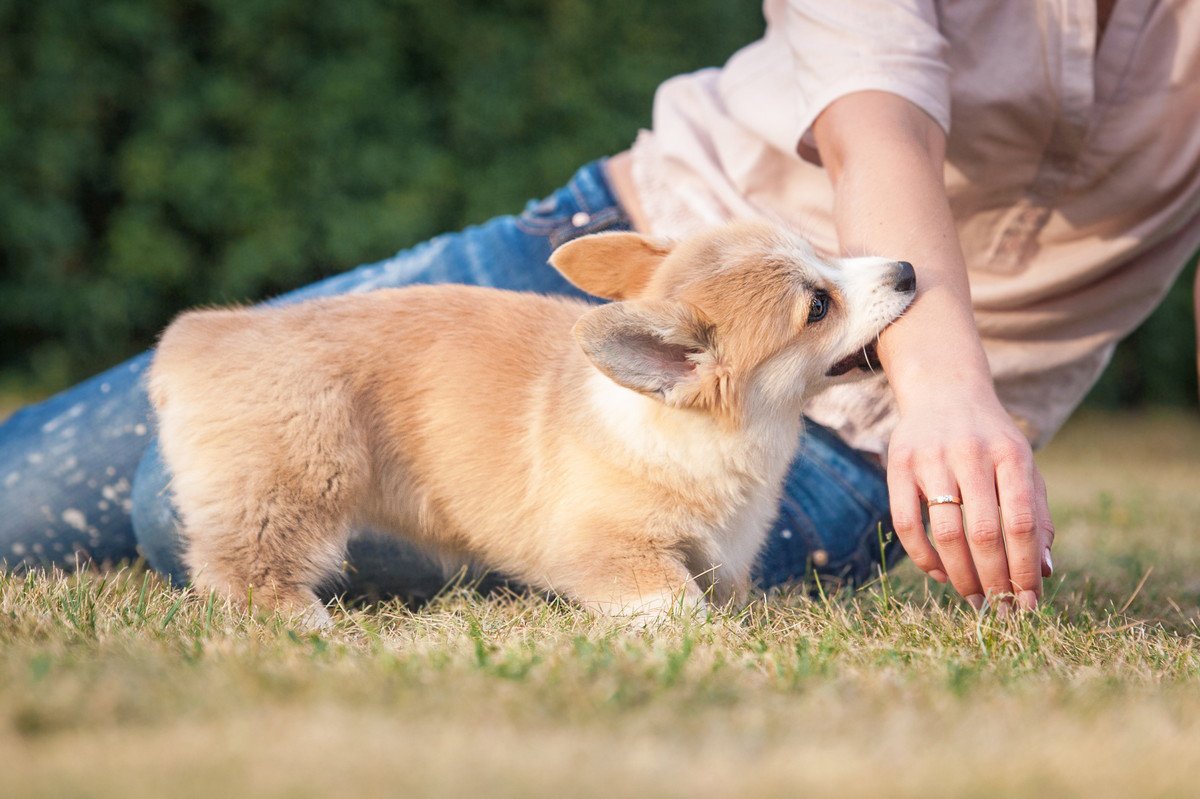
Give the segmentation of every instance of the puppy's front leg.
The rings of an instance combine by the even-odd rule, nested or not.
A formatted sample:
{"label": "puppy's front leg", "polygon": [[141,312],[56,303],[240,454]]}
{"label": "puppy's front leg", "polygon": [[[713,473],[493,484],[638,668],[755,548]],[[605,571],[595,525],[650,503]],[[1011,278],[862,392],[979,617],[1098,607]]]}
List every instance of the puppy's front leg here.
{"label": "puppy's front leg", "polygon": [[629,616],[644,624],[652,624],[674,617],[695,616],[707,608],[703,593],[678,554],[648,544],[643,540],[606,540],[605,546],[586,554],[579,565],[567,579],[558,581],[557,587],[592,611],[612,616]]}

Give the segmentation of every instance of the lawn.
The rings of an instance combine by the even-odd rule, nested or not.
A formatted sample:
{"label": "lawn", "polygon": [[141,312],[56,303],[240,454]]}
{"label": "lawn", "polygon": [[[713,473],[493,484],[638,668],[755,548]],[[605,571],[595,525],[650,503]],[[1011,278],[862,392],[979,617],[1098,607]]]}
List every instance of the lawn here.
{"label": "lawn", "polygon": [[742,613],[641,633],[538,598],[450,592],[418,612],[393,603],[339,613],[336,631],[322,636],[299,633],[284,619],[234,616],[206,597],[172,591],[136,567],[111,574],[0,576],[0,797],[425,795],[614,797],[623,796],[1196,796],[1200,773],[1200,417],[1177,413],[1145,416],[1088,415],[1077,420],[1041,455],[1059,531],[1050,601],[1036,614],[1007,620],[975,615],[907,564],[867,590],[810,601],[800,591],[760,598]]}

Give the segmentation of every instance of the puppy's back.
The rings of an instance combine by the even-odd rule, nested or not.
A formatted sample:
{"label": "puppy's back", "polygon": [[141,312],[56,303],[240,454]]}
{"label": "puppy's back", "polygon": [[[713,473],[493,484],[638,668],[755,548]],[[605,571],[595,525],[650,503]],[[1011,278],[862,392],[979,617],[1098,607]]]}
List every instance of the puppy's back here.
{"label": "puppy's back", "polygon": [[[532,474],[545,474],[543,427],[562,393],[562,377],[582,361],[569,331],[586,304],[576,301],[463,286],[429,286],[350,295],[283,307],[195,311],[182,315],[164,333],[149,374],[150,395],[158,411],[164,456],[176,474],[175,494],[189,524],[189,566],[195,571],[235,545],[226,540],[206,550],[209,532],[227,528],[255,529],[258,518],[279,518],[278,507],[359,507],[369,520],[398,520],[419,538],[436,527],[441,545],[470,554],[518,524]],[[335,523],[318,514],[289,522],[302,536],[319,537],[317,527]],[[259,497],[256,507],[236,505],[236,496]]]}

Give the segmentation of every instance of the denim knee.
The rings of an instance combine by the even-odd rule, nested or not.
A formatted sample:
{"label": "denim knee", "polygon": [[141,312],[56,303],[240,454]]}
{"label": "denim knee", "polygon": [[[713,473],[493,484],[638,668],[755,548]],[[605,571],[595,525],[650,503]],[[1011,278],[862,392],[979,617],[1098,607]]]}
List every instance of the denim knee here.
{"label": "denim knee", "polygon": [[757,581],[763,588],[803,579],[814,573],[855,586],[874,578],[882,564],[890,566],[904,554],[891,533],[890,509],[885,470],[866,455],[851,448],[832,431],[809,420],[800,450],[789,470],[778,516],[758,561]]}
{"label": "denim knee", "polygon": [[170,493],[170,473],[161,456],[158,439],[153,438],[137,468],[132,487],[132,523],[139,550],[151,567],[177,585],[184,585],[188,580],[182,560],[182,541],[179,521]]}
{"label": "denim knee", "polygon": [[145,353],[47,399],[20,409],[0,425],[0,548],[0,562],[18,568],[58,566],[69,569],[80,563],[114,564],[137,557],[130,517],[130,477],[146,446],[150,431],[149,406],[141,387],[141,375],[149,357]]}

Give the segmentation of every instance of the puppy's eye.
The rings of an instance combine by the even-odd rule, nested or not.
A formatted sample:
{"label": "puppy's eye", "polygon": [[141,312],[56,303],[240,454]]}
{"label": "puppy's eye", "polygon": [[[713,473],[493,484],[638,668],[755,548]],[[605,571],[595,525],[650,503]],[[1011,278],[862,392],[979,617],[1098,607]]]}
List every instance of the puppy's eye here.
{"label": "puppy's eye", "polygon": [[818,291],[813,294],[810,303],[810,307],[807,322],[812,323],[819,321],[825,317],[828,312],[831,303],[829,295],[822,291]]}

